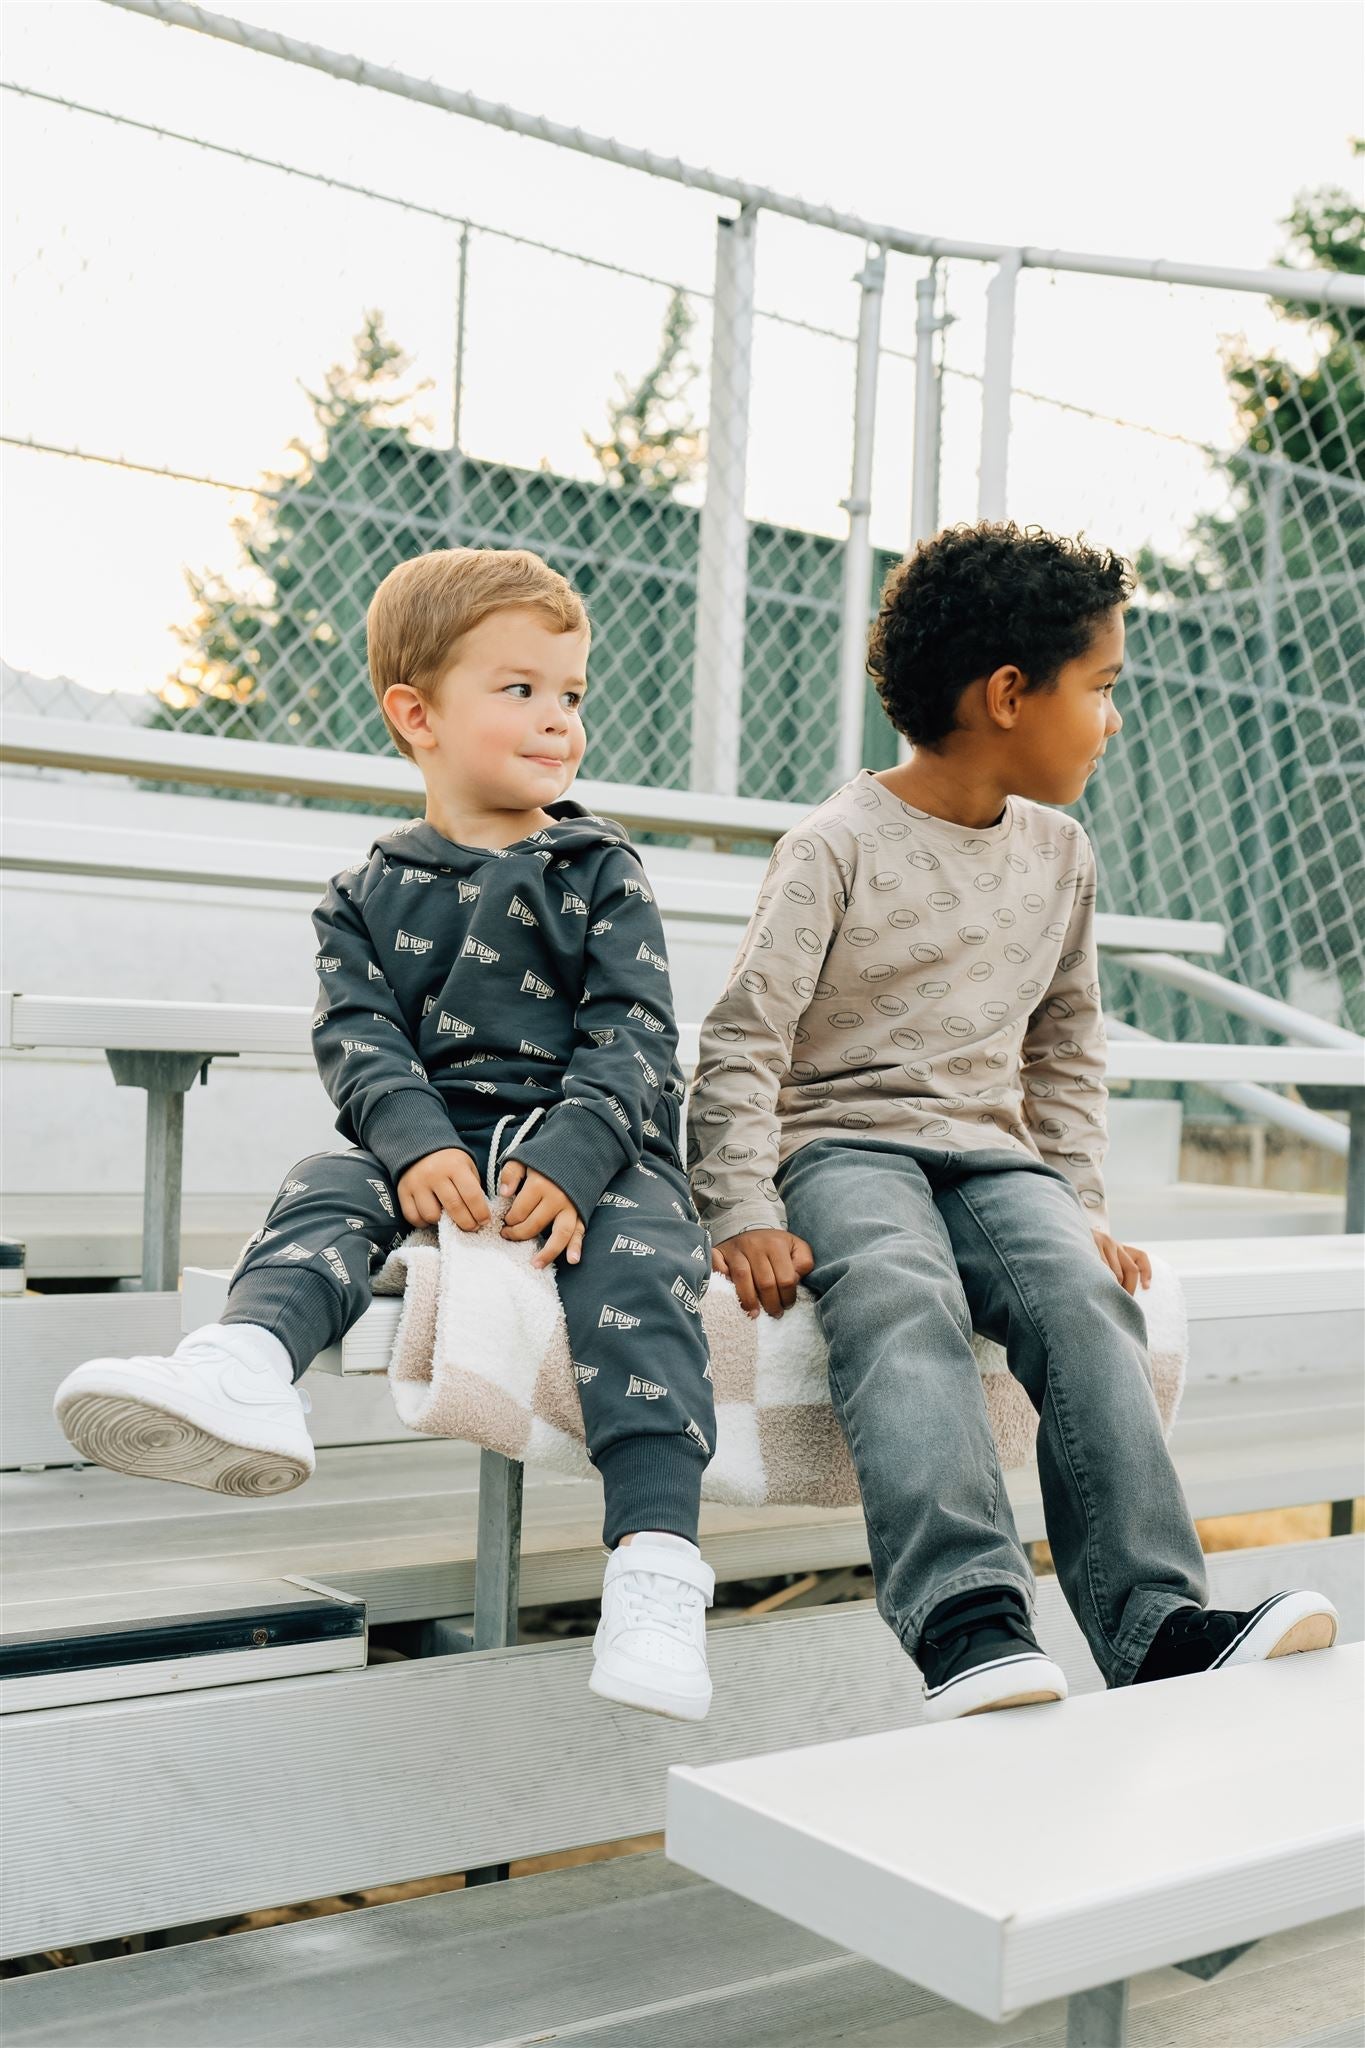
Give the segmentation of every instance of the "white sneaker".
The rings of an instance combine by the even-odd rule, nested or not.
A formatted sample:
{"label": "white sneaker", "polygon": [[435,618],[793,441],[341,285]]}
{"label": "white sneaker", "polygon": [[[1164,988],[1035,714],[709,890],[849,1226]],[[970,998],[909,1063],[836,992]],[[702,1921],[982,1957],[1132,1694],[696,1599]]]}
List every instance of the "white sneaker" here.
{"label": "white sneaker", "polygon": [[314,1470],[316,1457],[306,1428],[307,1397],[284,1380],[272,1359],[283,1351],[276,1339],[247,1325],[208,1325],[184,1337],[172,1357],[101,1358],[79,1365],[61,1382],[53,1402],[57,1421],[82,1458],[128,1475],[169,1480],[231,1495],[266,1496],[297,1488]]}
{"label": "white sneaker", "polygon": [[644,1531],[612,1552],[605,1573],[601,1619],[595,1638],[590,1690],[605,1699],[676,1719],[705,1719],[713,1694],[706,1653],[705,1612],[714,1595],[714,1574],[692,1542],[671,1534]]}

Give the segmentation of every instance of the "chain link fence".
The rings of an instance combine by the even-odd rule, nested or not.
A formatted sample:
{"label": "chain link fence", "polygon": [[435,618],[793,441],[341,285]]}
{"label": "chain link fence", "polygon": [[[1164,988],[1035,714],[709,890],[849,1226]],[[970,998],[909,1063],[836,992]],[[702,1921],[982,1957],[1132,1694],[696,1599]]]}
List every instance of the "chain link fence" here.
{"label": "chain link fence", "polygon": [[[528,545],[573,577],[596,626],[587,775],[609,781],[813,803],[858,765],[889,766],[897,750],[862,669],[866,630],[883,574],[911,538],[984,513],[1081,533],[1133,556],[1140,572],[1119,699],[1126,729],[1080,808],[1101,857],[1105,908],[1222,921],[1232,977],[1363,1030],[1361,781],[1365,773],[1365,314],[1355,306],[908,253],[844,231],[814,318],[809,294],[765,289],[763,206],[689,194],[715,250],[711,277],[659,275],[103,108],[11,86],[6,94],[26,173],[9,245],[15,343],[5,433],[12,528],[10,631],[45,654],[6,672],[8,710],[137,719],[162,729],[382,755],[389,747],[365,674],[363,613],[391,564],[432,547]],[[186,229],[216,220],[249,226],[251,286],[186,318]],[[1161,1036],[1253,1032],[1115,972],[1110,1006]],[[128,262],[128,192],[137,194],[140,261]],[[46,518],[14,519],[27,503],[61,506],[59,535]],[[52,562],[74,564],[64,608]],[[76,152],[85,169],[77,186],[57,171]]]}
{"label": "chain link fence", "polygon": [[[1010,467],[1042,474],[1044,448],[1055,453],[1073,480],[1066,504],[1042,502],[1035,516],[1108,539],[1122,535],[1139,572],[1118,699],[1126,727],[1078,810],[1100,854],[1107,909],[1215,919],[1227,930],[1226,971],[1237,980],[1327,1018],[1365,1031],[1365,389],[1362,380],[1364,314],[1340,307],[1183,288],[1158,306],[1170,346],[1123,368],[1128,391],[1144,396],[1145,423],[1073,411],[1015,392]],[[1036,323],[1092,341],[1121,330],[1129,287],[1117,281],[1029,274],[1021,283],[1019,335]],[[1217,1036],[1216,1021],[1184,999],[1135,978],[1114,993],[1128,1017],[1163,1036]],[[1185,381],[1217,378],[1228,397],[1226,439],[1197,439],[1181,422],[1196,400]]]}

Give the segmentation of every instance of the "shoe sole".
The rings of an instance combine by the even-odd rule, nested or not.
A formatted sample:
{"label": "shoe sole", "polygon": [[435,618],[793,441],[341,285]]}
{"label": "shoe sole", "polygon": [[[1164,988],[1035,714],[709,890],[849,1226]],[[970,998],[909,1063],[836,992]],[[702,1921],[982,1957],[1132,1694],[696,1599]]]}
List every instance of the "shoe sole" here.
{"label": "shoe sole", "polygon": [[589,1689],[596,1696],[613,1703],[674,1720],[697,1722],[706,1718],[711,1704],[711,1695],[696,1699],[676,1696],[640,1685],[631,1680],[595,1667],[589,1681]]}
{"label": "shoe sole", "polygon": [[1062,1696],[1054,1690],[1040,1690],[1018,1694],[1007,1698],[991,1701],[985,1704],[968,1710],[955,1718],[969,1718],[985,1713],[1040,1703],[1060,1702]]}
{"label": "shoe sole", "polygon": [[937,1723],[1015,1707],[1063,1701],[1068,1696],[1065,1676],[1051,1660],[1040,1654],[1023,1658],[1011,1658],[967,1672],[935,1692],[925,1692],[925,1721]]}
{"label": "shoe sole", "polygon": [[1336,1641],[1340,1620],[1334,1607],[1320,1595],[1288,1591],[1271,1599],[1255,1612],[1240,1636],[1215,1661],[1210,1669],[1224,1669],[1285,1656],[1330,1648]]}
{"label": "shoe sole", "polygon": [[304,1483],[313,1467],[295,1456],[237,1445],[182,1416],[142,1398],[78,1391],[61,1404],[57,1417],[72,1446],[88,1461],[127,1475],[180,1483],[236,1497],[261,1498],[284,1493]]}

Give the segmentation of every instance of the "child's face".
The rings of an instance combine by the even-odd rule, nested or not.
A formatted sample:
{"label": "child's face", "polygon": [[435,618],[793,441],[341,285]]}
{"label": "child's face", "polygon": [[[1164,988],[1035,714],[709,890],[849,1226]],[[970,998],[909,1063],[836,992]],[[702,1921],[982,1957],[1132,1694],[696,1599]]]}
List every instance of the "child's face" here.
{"label": "child's face", "polygon": [[1052,689],[1027,692],[1021,697],[1011,752],[1011,769],[1018,768],[1017,793],[1044,804],[1065,805],[1075,802],[1084,791],[1107,744],[1123,727],[1113,700],[1115,680],[1124,658],[1125,630],[1123,611],[1117,609],[1098,625],[1087,652],[1063,667]]}
{"label": "child's face", "polygon": [[587,745],[580,711],[585,693],[589,632],[557,632],[536,611],[518,608],[496,611],[465,635],[427,705],[426,722],[434,741],[418,756],[427,773],[440,776],[445,794],[474,808],[528,813],[559,799],[573,782]]}

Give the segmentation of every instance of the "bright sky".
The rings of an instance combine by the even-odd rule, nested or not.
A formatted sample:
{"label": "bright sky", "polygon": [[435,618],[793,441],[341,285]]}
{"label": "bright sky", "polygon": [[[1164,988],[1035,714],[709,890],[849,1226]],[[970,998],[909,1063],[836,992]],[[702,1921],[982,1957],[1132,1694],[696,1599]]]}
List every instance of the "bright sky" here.
{"label": "bright sky", "polygon": [[[955,237],[1262,268],[1278,253],[1277,221],[1300,189],[1358,178],[1345,138],[1361,129],[1365,28],[1354,4],[1128,4],[733,4],[540,4],[349,4],[243,5],[251,21],[891,223]],[[433,387],[425,400],[437,441],[449,441],[456,235],[444,224],[6,94],[7,433],[246,484],[273,466],[310,418],[301,388],[347,350],[364,307],[378,305]],[[710,287],[716,201],[82,0],[9,0],[4,71],[9,81],[359,183],[686,284]],[[188,614],[181,567],[232,567],[228,494],[6,449],[6,659],[101,688],[144,689],[177,659],[170,625]],[[582,431],[601,430],[614,377],[651,361],[668,294],[659,288],[476,236],[471,255],[464,444],[478,455],[592,474]],[[1254,297],[1032,273],[1021,283],[1015,383],[1158,430],[1225,444],[1231,430],[1217,341],[1243,328],[1265,344],[1275,325]],[[1149,538],[1174,546],[1209,486],[1202,457],[1167,440],[1016,400],[1010,511],[1133,549]],[[756,335],[749,513],[837,534],[849,481],[852,349],[760,322]],[[851,333],[859,244],[765,217],[760,232],[758,303]],[[880,382],[873,537],[890,548],[906,541],[911,449],[911,366],[887,357]],[[978,407],[974,385],[947,382],[941,516],[974,513]],[[949,272],[949,366],[980,370],[983,272],[958,263]],[[913,346],[915,262],[892,262],[882,339],[895,350]]]}

